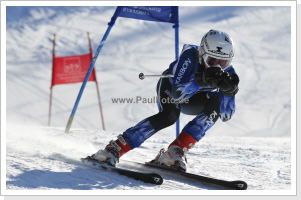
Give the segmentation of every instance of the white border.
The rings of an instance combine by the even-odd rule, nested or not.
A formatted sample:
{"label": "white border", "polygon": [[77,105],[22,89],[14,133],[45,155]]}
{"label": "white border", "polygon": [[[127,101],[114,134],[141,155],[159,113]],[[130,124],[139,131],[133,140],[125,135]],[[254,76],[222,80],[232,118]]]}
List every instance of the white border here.
{"label": "white border", "polygon": [[296,104],[297,98],[297,57],[297,38],[296,34],[297,30],[296,31],[297,25],[296,19],[297,17],[297,12],[296,14],[297,9],[296,4],[295,5],[291,7],[291,186],[295,193],[295,195],[297,194],[296,187],[297,187],[296,183],[297,173],[297,167],[296,169],[297,162],[296,157],[297,159],[297,145],[296,147],[297,139],[297,108]]}
{"label": "white border", "polygon": [[[236,195],[296,195],[296,2],[289,1],[204,1],[147,1],[143,2],[131,1],[122,1],[118,2],[114,1],[106,1],[102,2],[98,1],[43,1],[45,2],[37,1],[1,1],[1,19],[6,19],[6,6],[78,6],[132,6],[151,6],[153,5],[168,6],[172,5],[177,6],[291,6],[291,156],[291,190],[285,190],[279,191],[271,190],[257,191],[259,190],[233,191],[226,191],[222,190],[218,191],[206,190],[180,190],[156,190],[155,192],[152,190],[90,190],[86,191],[80,190],[26,190],[6,190],[6,167],[2,167],[1,168],[1,194],[8,195],[155,195]],[[6,139],[6,85],[6,31],[2,31],[1,40],[2,47],[1,50],[1,165],[6,166]],[[6,20],[1,20],[1,30],[6,30]]]}
{"label": "white border", "polygon": [[1,166],[5,166],[5,167],[1,167],[1,177],[0,175],[1,181],[1,196],[3,192],[3,187],[6,186],[5,180],[6,180],[6,136],[6,86],[6,10],[1,1],[1,19],[5,19],[5,20],[1,20],[1,145]]}

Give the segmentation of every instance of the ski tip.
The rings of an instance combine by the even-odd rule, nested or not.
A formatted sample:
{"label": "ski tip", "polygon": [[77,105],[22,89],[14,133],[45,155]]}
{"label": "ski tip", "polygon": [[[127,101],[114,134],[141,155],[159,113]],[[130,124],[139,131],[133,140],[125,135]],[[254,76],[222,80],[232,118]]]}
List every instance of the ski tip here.
{"label": "ski tip", "polygon": [[246,190],[248,186],[246,182],[239,180],[235,181],[230,182],[232,183],[234,188],[232,189],[239,190]]}

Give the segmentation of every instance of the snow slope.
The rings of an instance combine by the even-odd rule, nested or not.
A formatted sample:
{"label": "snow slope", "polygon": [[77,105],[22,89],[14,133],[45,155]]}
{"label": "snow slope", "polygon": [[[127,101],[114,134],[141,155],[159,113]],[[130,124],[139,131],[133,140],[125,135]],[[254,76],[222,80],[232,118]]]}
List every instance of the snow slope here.
{"label": "snow slope", "polygon": [[[59,128],[47,128],[16,126],[8,131],[9,136],[7,140],[8,145],[7,150],[8,154],[7,159],[7,189],[74,189],[78,190],[97,189],[129,189],[138,190],[142,189],[175,190],[209,189],[206,187],[197,185],[189,182],[183,183],[167,176],[162,186],[155,186],[137,181],[124,177],[84,166],[80,164],[78,158],[86,156],[97,150],[97,147],[106,145],[107,139],[103,139],[105,134],[112,134],[109,132],[98,132],[90,130],[74,129],[71,135],[64,134],[64,130]],[[239,179],[244,180],[249,184],[249,189],[262,190],[285,190],[290,188],[290,142],[289,138],[271,138],[267,140],[263,138],[237,137],[208,137],[203,140],[200,145],[190,151],[187,157],[189,165],[188,170],[195,173],[230,180],[235,180]],[[130,152],[123,157],[120,163],[121,167],[125,164],[122,160],[128,160],[144,162],[149,160],[155,157],[160,148],[167,146],[171,140],[165,135],[158,139],[154,137],[150,138],[143,146]]]}
{"label": "snow slope", "polygon": [[[162,72],[174,58],[173,31],[170,24],[149,22],[122,18],[118,19],[96,64],[97,74],[99,80],[107,131],[101,131],[100,116],[97,107],[96,91],[94,83],[88,83],[73,124],[71,134],[65,135],[63,131],[81,84],[54,86],[52,126],[47,128],[49,92],[51,73],[51,64],[52,34],[57,33],[57,55],[61,56],[87,52],[86,31],[91,33],[94,48],[96,48],[116,7],[31,7],[7,10],[7,28],[6,32],[7,60],[6,70],[7,130],[6,134],[7,156],[7,189],[158,189],[200,189],[193,184],[181,183],[171,179],[166,181],[163,185],[155,187],[112,174],[106,179],[106,172],[101,172],[87,168],[78,164],[78,159],[95,152],[128,127],[157,112],[157,107],[154,103],[144,104],[112,104],[112,98],[141,96],[147,98],[155,96],[156,79],[139,80],[137,75],[141,72],[148,74],[157,74]],[[290,49],[290,7],[180,7],[180,46],[186,43],[198,44],[203,34],[212,28],[223,30],[233,37],[236,47],[236,56],[233,63],[241,79],[239,92],[236,98],[237,110],[231,121],[227,123],[217,122],[216,126],[209,130],[207,135],[188,155],[189,171],[227,179],[242,179],[248,182],[250,189],[261,190],[286,190],[291,188],[290,137],[291,111],[290,76],[291,72]],[[124,156],[123,160],[139,160],[143,162],[153,158],[162,147],[166,147],[175,138],[174,127],[170,127],[161,131],[145,142],[141,148],[133,150]],[[181,115],[181,126],[193,118]]]}

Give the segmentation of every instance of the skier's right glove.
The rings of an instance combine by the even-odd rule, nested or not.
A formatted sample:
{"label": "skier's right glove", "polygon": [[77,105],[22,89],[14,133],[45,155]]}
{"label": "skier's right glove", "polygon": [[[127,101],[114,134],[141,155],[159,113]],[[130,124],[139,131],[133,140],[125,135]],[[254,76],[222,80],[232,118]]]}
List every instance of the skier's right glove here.
{"label": "skier's right glove", "polygon": [[195,74],[195,79],[197,83],[201,86],[208,86],[218,88],[227,96],[234,96],[238,91],[238,87],[239,79],[237,75],[235,74],[231,76],[230,76],[228,72],[224,72],[220,67],[209,67],[208,69],[207,67],[203,73]]}
{"label": "skier's right glove", "polygon": [[206,68],[202,73],[198,73],[194,74],[195,81],[199,84],[198,85],[205,87],[207,86],[212,87],[218,87],[218,83],[222,80],[222,76],[223,72],[221,68],[219,67],[208,67],[210,68]]}

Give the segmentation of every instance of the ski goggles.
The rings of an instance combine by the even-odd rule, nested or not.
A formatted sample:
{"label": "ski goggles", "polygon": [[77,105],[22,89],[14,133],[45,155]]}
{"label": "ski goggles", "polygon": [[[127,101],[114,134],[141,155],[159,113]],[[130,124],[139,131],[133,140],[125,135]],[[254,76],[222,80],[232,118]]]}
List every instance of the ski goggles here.
{"label": "ski goggles", "polygon": [[204,61],[209,67],[212,66],[218,66],[218,64],[221,68],[225,69],[224,68],[228,67],[231,63],[232,59],[220,59],[214,58],[206,54],[204,55],[203,56]]}

